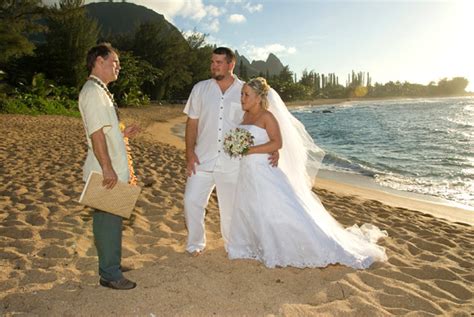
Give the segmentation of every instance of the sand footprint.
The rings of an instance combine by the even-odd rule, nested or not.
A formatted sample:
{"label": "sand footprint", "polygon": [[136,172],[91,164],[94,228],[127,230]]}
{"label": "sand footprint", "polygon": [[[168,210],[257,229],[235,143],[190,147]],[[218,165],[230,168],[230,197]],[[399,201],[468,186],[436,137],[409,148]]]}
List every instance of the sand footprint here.
{"label": "sand footprint", "polygon": [[451,280],[457,280],[461,278],[458,275],[447,269],[439,267],[435,267],[430,265],[425,265],[419,268],[400,268],[400,271],[421,280],[432,280],[436,279]]}
{"label": "sand footprint", "polygon": [[413,292],[405,291],[404,290],[404,294],[398,295],[394,295],[381,293],[374,295],[379,299],[380,304],[386,308],[393,308],[397,310],[403,309],[406,310],[406,313],[410,312],[414,316],[420,314],[426,313],[431,314],[442,314],[443,310],[439,306],[432,302]]}
{"label": "sand footprint", "polygon": [[458,299],[464,301],[471,300],[472,302],[473,296],[473,292],[462,285],[458,283],[452,281],[442,280],[434,280],[435,284],[440,288],[449,293]]}
{"label": "sand footprint", "polygon": [[41,269],[31,269],[33,270],[28,270],[26,271],[24,276],[21,280],[19,285],[40,284],[44,284],[53,282],[57,280],[57,274],[53,272],[49,272]]}

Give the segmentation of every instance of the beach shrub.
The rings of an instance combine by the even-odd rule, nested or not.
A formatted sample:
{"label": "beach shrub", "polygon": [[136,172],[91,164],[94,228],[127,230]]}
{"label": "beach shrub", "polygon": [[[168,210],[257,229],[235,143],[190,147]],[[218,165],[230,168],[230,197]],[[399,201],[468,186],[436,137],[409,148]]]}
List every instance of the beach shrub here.
{"label": "beach shrub", "polygon": [[138,57],[134,56],[132,52],[122,51],[124,52],[120,52],[120,62],[122,70],[121,71],[118,80],[112,83],[109,88],[114,95],[115,100],[119,106],[141,106],[148,105],[150,101],[150,97],[142,92],[142,87],[147,84],[154,85],[159,80],[162,73],[161,71],[154,67],[148,62]]}
{"label": "beach shrub", "polygon": [[142,93],[142,91],[137,88],[133,88],[127,93],[123,93],[121,100],[123,104],[131,106],[139,106],[148,105],[150,102],[150,98],[146,95]]}
{"label": "beach shrub", "polygon": [[43,114],[76,116],[81,116],[78,110],[77,95],[77,89],[73,87],[56,86],[50,81],[45,78],[44,74],[39,73],[34,75],[30,86],[21,85],[10,93],[2,96],[0,103],[0,112],[12,114],[28,114],[32,115]]}
{"label": "beach shrub", "polygon": [[61,100],[46,98],[32,94],[22,94],[14,97],[4,98],[0,100],[0,112],[11,114],[18,114],[37,115],[41,114],[58,115],[63,115],[79,117],[80,116],[77,101],[68,99],[66,100]]}

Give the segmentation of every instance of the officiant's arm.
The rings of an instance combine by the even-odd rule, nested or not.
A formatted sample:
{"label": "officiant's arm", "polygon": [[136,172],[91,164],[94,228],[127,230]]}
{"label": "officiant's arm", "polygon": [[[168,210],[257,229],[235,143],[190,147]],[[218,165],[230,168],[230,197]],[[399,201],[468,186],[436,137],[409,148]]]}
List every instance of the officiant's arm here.
{"label": "officiant's arm", "polygon": [[278,123],[275,118],[271,113],[267,112],[263,117],[262,115],[262,121],[263,125],[267,132],[269,139],[267,143],[255,146],[251,146],[247,154],[268,153],[273,153],[279,150],[282,146],[282,139]]}
{"label": "officiant's arm", "polygon": [[102,169],[103,179],[103,186],[109,189],[113,188],[117,184],[118,178],[112,166],[111,160],[107,149],[107,145],[105,136],[102,128],[91,134],[91,138],[94,155],[95,155]]}
{"label": "officiant's arm", "polygon": [[185,137],[186,154],[187,170],[187,175],[190,176],[196,173],[196,169],[195,165],[200,163],[198,158],[194,151],[196,143],[198,131],[198,123],[199,119],[192,119],[188,117],[186,124]]}

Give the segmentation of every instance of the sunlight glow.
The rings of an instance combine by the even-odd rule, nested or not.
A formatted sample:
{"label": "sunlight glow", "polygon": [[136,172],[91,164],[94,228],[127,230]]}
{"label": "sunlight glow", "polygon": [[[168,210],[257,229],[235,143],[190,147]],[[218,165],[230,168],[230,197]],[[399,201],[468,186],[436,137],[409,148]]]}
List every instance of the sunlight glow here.
{"label": "sunlight glow", "polygon": [[474,44],[472,41],[472,30],[474,30],[474,21],[473,17],[474,9],[474,2],[469,0],[455,3],[450,25],[454,26],[450,30],[452,37],[452,42],[446,45],[446,51],[447,57],[441,66],[447,74],[451,73],[455,76],[461,76],[465,77],[470,81],[466,91],[474,92]]}

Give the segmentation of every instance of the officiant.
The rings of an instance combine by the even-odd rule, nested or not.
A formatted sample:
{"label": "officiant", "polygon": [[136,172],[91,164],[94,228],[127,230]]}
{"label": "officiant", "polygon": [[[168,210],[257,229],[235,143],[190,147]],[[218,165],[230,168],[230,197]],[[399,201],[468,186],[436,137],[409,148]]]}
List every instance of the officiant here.
{"label": "officiant", "polygon": [[[129,137],[133,137],[140,131],[137,126],[121,127],[118,116],[118,108],[106,85],[118,79],[120,64],[118,52],[108,43],[102,43],[90,49],[86,60],[89,76],[79,95],[79,107],[85,128],[88,150],[86,160],[83,169],[85,181],[92,171],[97,171],[103,175],[103,186],[111,190],[119,181],[128,183],[134,176],[133,169],[127,155],[127,141]],[[100,285],[113,289],[126,290],[135,288],[137,284],[124,277],[121,265],[122,237],[122,217],[99,210],[94,210],[93,219],[93,233],[98,255],[99,265]]]}

